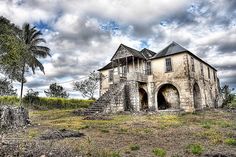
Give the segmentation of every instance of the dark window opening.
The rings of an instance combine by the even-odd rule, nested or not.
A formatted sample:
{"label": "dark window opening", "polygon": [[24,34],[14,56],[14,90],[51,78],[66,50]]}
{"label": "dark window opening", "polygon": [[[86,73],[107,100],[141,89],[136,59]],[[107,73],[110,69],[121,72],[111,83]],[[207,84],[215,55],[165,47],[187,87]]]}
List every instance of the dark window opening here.
{"label": "dark window opening", "polygon": [[166,72],[171,72],[172,71],[172,67],[171,58],[166,58],[165,62],[166,60]]}
{"label": "dark window opening", "polygon": [[210,68],[208,66],[208,77],[210,80]]}
{"label": "dark window opening", "polygon": [[195,58],[191,57],[191,63],[192,71],[195,72],[194,59]]}
{"label": "dark window opening", "polygon": [[108,75],[109,82],[112,82],[113,80],[113,70],[109,70],[109,77]]}
{"label": "dark window opening", "polygon": [[201,72],[202,77],[204,74],[203,68],[203,64],[201,63],[200,62]]}
{"label": "dark window opening", "polygon": [[151,67],[151,62],[147,62],[146,64],[146,68],[145,73],[147,75],[151,75],[152,72]]}
{"label": "dark window opening", "polygon": [[214,74],[214,81],[216,81],[216,72],[214,72],[213,76]]}

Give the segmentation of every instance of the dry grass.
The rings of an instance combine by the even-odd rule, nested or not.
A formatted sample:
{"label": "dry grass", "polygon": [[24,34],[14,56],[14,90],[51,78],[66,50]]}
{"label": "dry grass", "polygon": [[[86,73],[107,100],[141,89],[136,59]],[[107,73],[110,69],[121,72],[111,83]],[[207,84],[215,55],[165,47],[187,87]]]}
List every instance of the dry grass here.
{"label": "dry grass", "polygon": [[230,152],[236,154],[236,149],[235,145],[227,143],[233,143],[236,136],[236,117],[235,113],[230,113],[220,110],[215,110],[203,112],[195,114],[173,115],[114,115],[110,116],[111,120],[83,120],[83,117],[73,115],[71,110],[51,110],[47,111],[31,111],[30,114],[31,119],[34,125],[19,135],[34,141],[45,129],[61,129],[78,130],[86,135],[85,137],[76,139],[71,138],[55,141],[55,145],[61,144],[67,148],[70,148],[72,152],[84,155],[85,156],[109,156],[113,157],[124,156],[155,156],[153,150],[157,148],[161,148],[166,151],[165,156],[195,156],[191,151],[186,151],[186,147],[194,143],[198,143],[203,148],[201,154],[219,152],[219,151],[223,153]]}

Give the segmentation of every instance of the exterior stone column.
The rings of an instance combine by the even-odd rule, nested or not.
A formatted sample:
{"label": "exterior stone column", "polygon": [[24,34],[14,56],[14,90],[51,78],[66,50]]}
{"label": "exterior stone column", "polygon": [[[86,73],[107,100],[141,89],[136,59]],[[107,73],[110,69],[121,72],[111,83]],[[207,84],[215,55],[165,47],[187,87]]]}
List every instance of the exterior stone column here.
{"label": "exterior stone column", "polygon": [[149,82],[147,86],[148,88],[148,107],[150,111],[157,111],[155,99],[156,94],[155,96],[155,86],[154,82],[150,82],[150,84]]}

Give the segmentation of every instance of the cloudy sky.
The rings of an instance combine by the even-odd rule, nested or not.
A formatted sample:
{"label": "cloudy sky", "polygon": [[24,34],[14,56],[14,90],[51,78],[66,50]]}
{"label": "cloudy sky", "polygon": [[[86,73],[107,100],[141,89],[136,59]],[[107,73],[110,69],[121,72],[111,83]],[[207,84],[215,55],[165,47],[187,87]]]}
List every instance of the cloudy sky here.
{"label": "cloudy sky", "polygon": [[47,41],[47,45],[51,50],[52,57],[42,60],[45,66],[46,76],[39,71],[34,75],[28,74],[25,91],[30,88],[41,92],[40,96],[45,96],[42,91],[47,88],[52,83],[57,82],[66,88],[69,92],[71,97],[80,97],[79,92],[73,92],[71,85],[73,81],[80,80],[86,77],[89,72],[97,69],[105,65],[110,59],[118,47],[120,43],[140,50],[145,47],[157,52],[174,40],[215,67],[218,71],[218,75],[222,84],[228,84],[232,87],[236,87],[236,0],[177,0],[99,0],[0,0],[0,16],[4,16],[19,26],[26,22],[34,25],[43,32],[44,37]]}

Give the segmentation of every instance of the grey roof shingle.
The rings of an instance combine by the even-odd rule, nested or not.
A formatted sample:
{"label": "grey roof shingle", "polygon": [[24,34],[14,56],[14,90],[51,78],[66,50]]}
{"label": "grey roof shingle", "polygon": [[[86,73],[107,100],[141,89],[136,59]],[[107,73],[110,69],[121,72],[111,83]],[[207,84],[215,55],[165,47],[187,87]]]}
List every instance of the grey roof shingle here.
{"label": "grey roof shingle", "polygon": [[142,49],[144,50],[141,50],[142,55],[147,59],[148,59],[152,57],[155,55],[156,55],[156,53],[146,48]]}
{"label": "grey roof shingle", "polygon": [[[184,52],[186,52],[193,56],[197,59],[201,61],[206,64],[212,68],[217,71],[215,68],[206,62],[204,61],[200,58],[189,51],[177,43],[173,41],[173,42],[166,47],[158,53],[156,53],[148,49],[144,48],[143,50],[139,51],[136,50],[125,45],[121,44],[118,49],[122,46],[128,50],[132,55],[136,57],[145,59],[147,60],[160,58],[176,54]],[[107,64],[107,65],[97,71],[104,70],[112,68],[112,66],[111,62]]]}
{"label": "grey roof shingle", "polygon": [[134,49],[127,46],[123,44],[120,44],[127,49],[130,53],[132,53],[134,57],[137,57],[145,59],[145,58],[142,54],[141,52],[140,54],[140,51]]}
{"label": "grey roof shingle", "polygon": [[171,44],[166,47],[154,56],[152,59],[158,58],[171,55],[176,54],[182,52],[189,52],[189,51],[181,46],[177,43],[176,42],[172,42]]}

